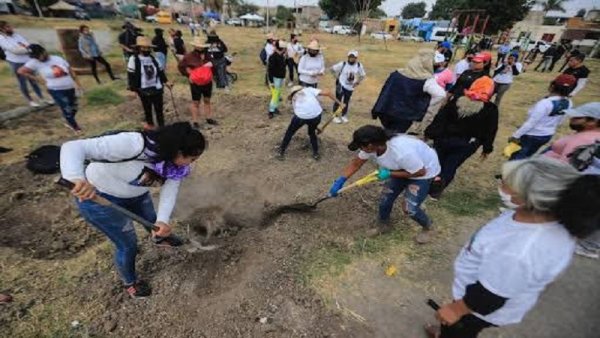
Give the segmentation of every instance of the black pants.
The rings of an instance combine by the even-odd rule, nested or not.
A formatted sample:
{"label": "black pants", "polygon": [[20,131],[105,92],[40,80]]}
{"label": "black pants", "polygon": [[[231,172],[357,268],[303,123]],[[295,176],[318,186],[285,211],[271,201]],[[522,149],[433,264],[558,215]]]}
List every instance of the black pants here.
{"label": "black pants", "polygon": [[497,59],[495,64],[495,68],[496,66],[497,68],[499,63],[503,63],[506,57],[506,54],[498,53],[497,55]]}
{"label": "black pants", "polygon": [[[345,106],[342,112],[342,116],[346,116],[347,114],[350,102],[353,92],[344,88],[339,84],[337,84],[336,87],[336,97],[339,101],[343,101],[343,102]],[[336,101],[333,106],[333,110],[335,113],[339,107],[339,106]]]}
{"label": "black pants", "polygon": [[441,169],[440,176],[447,187],[453,180],[459,167],[470,157],[476,152],[480,145],[478,141],[474,140],[471,143],[469,138],[459,137],[447,137],[443,138],[434,139],[434,148],[438,156]]}
{"label": "black pants", "polygon": [[286,61],[288,69],[289,77],[290,81],[293,82],[294,80],[294,73],[297,72],[297,68],[298,66],[295,62],[293,58],[288,58]]}
{"label": "black pants", "polygon": [[91,66],[92,73],[98,84],[99,82],[100,84],[100,79],[98,78],[97,69],[97,64],[98,62],[102,64],[105,68],[111,79],[114,80],[115,78],[112,71],[110,64],[101,56],[96,56],[98,57],[92,57],[94,58],[88,60]]}
{"label": "black pants", "polygon": [[163,103],[163,92],[161,91],[160,93],[152,95],[147,95],[139,94],[140,99],[144,110],[145,119],[148,124],[152,126],[155,125],[152,112],[153,108],[156,115],[156,121],[159,127],[164,126]]}
{"label": "black pants", "polygon": [[455,324],[451,326],[441,326],[441,334],[440,338],[476,338],[481,331],[486,328],[490,327],[494,325],[487,322],[473,315],[467,315],[462,317],[460,321]]}
{"label": "black pants", "polygon": [[407,120],[392,118],[388,116],[383,115],[378,117],[379,118],[383,127],[387,130],[396,133],[405,133],[411,126],[413,122],[412,120]]}
{"label": "black pants", "polygon": [[302,126],[307,125],[308,127],[308,133],[313,152],[313,154],[317,154],[319,149],[318,148],[318,141],[316,133],[316,130],[321,120],[321,115],[315,118],[311,119],[302,119],[294,115],[286,132],[280,147],[280,152],[284,153],[288,146],[291,140],[294,135]]}

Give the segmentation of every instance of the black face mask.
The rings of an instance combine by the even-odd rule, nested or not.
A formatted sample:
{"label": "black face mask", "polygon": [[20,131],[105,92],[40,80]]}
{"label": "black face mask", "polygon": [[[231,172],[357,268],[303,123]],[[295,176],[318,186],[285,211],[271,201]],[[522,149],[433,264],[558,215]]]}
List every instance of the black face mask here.
{"label": "black face mask", "polygon": [[319,53],[318,51],[312,52],[314,51],[310,51],[308,54],[312,57],[316,57]]}
{"label": "black face mask", "polygon": [[570,123],[569,125],[570,129],[571,129],[577,132],[583,131],[586,128],[583,125]]}
{"label": "black face mask", "polygon": [[347,63],[350,65],[353,65],[357,62],[355,61],[348,61]]}
{"label": "black face mask", "polygon": [[140,53],[144,56],[148,56],[152,53],[149,51],[143,51]]}

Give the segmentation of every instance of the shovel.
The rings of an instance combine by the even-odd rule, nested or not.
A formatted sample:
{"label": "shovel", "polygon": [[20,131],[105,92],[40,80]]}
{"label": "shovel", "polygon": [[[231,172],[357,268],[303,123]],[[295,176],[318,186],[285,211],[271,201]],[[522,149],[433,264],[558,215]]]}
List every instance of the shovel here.
{"label": "shovel", "polygon": [[[293,212],[308,212],[316,209],[319,204],[335,196],[328,195],[319,199],[313,203],[299,203],[287,205],[280,206],[270,212],[267,218],[271,218],[284,213]],[[345,187],[338,191],[338,195],[344,193],[352,189],[366,185],[370,183],[378,181],[378,171],[375,171],[365,176],[353,183]]]}
{"label": "shovel", "polygon": [[344,105],[343,104],[338,107],[338,108],[331,116],[323,125],[322,127],[318,127],[316,131],[319,135],[324,132],[325,128],[332,122],[334,118],[341,116],[343,109],[344,109]]}
{"label": "shovel", "polygon": [[176,104],[174,96],[172,91],[172,87],[167,87],[170,94],[175,115],[176,120],[179,120],[179,115]]}

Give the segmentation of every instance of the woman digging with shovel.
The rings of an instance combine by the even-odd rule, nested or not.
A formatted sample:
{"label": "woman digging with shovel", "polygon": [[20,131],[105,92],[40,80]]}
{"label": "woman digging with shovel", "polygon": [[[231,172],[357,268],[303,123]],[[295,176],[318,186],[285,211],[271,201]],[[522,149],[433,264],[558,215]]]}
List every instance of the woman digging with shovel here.
{"label": "woman digging with shovel", "polygon": [[[137,252],[137,237],[131,219],[109,205],[97,203],[96,195],[154,224],[152,228],[152,238],[155,244],[165,246],[178,246],[182,244],[176,237],[171,236],[170,217],[174,207],[181,181],[190,174],[192,164],[205,150],[206,142],[202,134],[186,122],[179,122],[154,131],[132,132],[123,132],[111,135],[67,142],[61,147],[60,165],[63,185],[73,184],[72,191],[81,214],[86,221],[109,238],[115,246],[115,264],[122,280],[126,291],[132,298],[142,298],[151,295],[150,287],[138,279],[135,270],[135,260]],[[156,213],[149,192],[151,186],[161,186],[158,213]],[[91,162],[86,168],[85,161]]]}
{"label": "woman digging with shovel", "polygon": [[379,126],[367,125],[356,130],[353,135],[353,140],[347,147],[352,151],[360,150],[358,154],[344,170],[342,175],[333,184],[330,190],[330,195],[335,197],[343,187],[346,181],[358,171],[370,159],[375,160],[379,167],[378,177],[381,181],[388,180],[383,191],[379,208],[379,218],[378,227],[368,232],[370,236],[389,233],[394,229],[390,220],[390,216],[395,200],[403,191],[405,200],[404,211],[424,229],[415,239],[417,243],[424,244],[430,241],[432,230],[432,222],[426,213],[420,207],[427,196],[432,179],[441,172],[440,166],[436,152],[422,141],[414,137],[403,134],[391,134]]}

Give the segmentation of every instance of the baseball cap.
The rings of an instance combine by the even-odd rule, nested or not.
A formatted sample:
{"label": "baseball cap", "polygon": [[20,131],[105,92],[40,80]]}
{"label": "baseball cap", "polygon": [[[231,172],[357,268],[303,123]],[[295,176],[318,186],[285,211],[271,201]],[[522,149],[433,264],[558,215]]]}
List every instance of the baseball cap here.
{"label": "baseball cap", "polygon": [[485,61],[485,57],[482,54],[478,53],[471,59],[471,61],[477,63],[481,63]]}
{"label": "baseball cap", "polygon": [[387,141],[388,137],[384,129],[380,127],[373,125],[365,125],[356,130],[353,134],[353,138],[352,142],[348,146],[349,151],[356,151],[361,147],[373,143],[378,143]]}
{"label": "baseball cap", "polygon": [[553,82],[554,85],[560,87],[573,87],[577,83],[577,79],[572,75],[568,74],[561,74],[555,78]]}
{"label": "baseball cap", "polygon": [[435,52],[434,57],[434,63],[440,63],[445,62],[445,56],[442,54],[438,52]]}
{"label": "baseball cap", "polygon": [[350,50],[352,51],[349,51],[347,55],[350,56],[358,57],[359,54],[358,51],[354,50]]}
{"label": "baseball cap", "polygon": [[579,106],[575,108],[567,109],[564,111],[568,116],[573,117],[587,117],[595,119],[600,121],[600,102],[591,102]]}
{"label": "baseball cap", "polygon": [[448,41],[444,41],[439,45],[444,48],[451,49],[452,47],[452,43]]}

